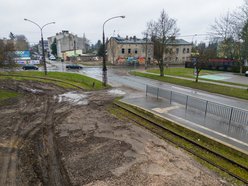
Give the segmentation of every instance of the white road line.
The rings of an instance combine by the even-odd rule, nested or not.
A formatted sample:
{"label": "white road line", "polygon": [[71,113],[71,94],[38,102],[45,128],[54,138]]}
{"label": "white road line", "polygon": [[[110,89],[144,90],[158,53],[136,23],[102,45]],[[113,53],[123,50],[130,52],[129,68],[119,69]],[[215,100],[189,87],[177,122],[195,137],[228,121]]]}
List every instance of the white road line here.
{"label": "white road line", "polygon": [[153,108],[152,110],[161,114],[163,113],[167,113],[168,111],[180,108],[180,106],[170,106],[172,107],[160,108]]}

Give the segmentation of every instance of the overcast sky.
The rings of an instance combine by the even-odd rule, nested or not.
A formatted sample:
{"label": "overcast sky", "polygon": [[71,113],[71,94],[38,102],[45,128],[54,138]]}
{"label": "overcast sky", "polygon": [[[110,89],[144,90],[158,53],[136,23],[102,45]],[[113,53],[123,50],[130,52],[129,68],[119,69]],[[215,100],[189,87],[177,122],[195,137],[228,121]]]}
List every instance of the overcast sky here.
{"label": "overcast sky", "polygon": [[[142,33],[145,29],[147,22],[158,19],[162,8],[166,11],[170,17],[177,20],[177,25],[180,30],[180,35],[183,36],[198,34],[204,34],[210,31],[210,25],[214,23],[215,18],[219,17],[227,12],[235,9],[243,4],[244,0],[69,0],[65,1],[59,0],[0,0],[0,38],[7,37],[11,31],[15,34],[24,34],[28,39],[31,44],[36,43],[40,40],[40,32],[38,27],[29,22],[24,21],[24,17],[43,25],[49,22],[55,21],[56,25],[49,25],[43,29],[44,38],[54,35],[62,30],[67,30],[82,37],[85,32],[86,37],[93,43],[102,38],[102,25],[105,20],[111,17],[119,15],[125,15],[126,19],[115,19],[108,22],[105,26],[105,31],[107,38],[118,34],[124,37],[127,35],[132,36],[142,37]],[[193,39],[198,41],[203,40],[207,36],[197,36],[195,37],[190,36],[182,38],[191,42]]]}

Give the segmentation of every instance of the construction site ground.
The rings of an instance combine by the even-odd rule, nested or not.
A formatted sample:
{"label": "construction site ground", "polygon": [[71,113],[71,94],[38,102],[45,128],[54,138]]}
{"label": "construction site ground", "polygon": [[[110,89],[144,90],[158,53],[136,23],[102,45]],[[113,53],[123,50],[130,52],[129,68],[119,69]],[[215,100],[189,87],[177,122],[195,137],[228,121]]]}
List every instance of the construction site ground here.
{"label": "construction site ground", "polygon": [[177,186],[208,185],[214,186],[229,185],[222,177],[202,165],[186,152],[161,139],[147,130],[132,123],[120,119],[111,114],[108,110],[117,94],[108,90],[94,91],[90,92],[70,90],[58,87],[54,85],[40,82],[26,81],[2,80],[0,84],[1,89],[17,91],[21,96],[6,101],[0,105],[0,185],[78,185],[97,185],[101,186],[110,185],[114,186],[119,185],[173,185]]}

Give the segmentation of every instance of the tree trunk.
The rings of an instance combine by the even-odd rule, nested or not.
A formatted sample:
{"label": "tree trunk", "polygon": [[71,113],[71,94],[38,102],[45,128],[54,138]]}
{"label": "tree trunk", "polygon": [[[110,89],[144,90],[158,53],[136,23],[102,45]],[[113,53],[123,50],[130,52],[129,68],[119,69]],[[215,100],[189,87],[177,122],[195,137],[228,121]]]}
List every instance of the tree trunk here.
{"label": "tree trunk", "polygon": [[196,70],[196,77],[195,81],[197,84],[198,80],[200,71],[197,69]]}
{"label": "tree trunk", "polygon": [[243,66],[241,64],[240,66],[240,74],[242,74],[243,70]]}
{"label": "tree trunk", "polygon": [[163,59],[162,59],[159,64],[160,72],[160,76],[163,77],[164,75],[164,68]]}

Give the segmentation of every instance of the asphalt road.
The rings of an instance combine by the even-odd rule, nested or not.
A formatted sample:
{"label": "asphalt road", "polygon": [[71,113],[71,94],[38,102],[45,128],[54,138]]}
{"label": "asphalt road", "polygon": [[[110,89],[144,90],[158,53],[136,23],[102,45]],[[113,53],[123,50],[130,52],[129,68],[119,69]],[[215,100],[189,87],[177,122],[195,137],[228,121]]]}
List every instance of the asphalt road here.
{"label": "asphalt road", "polygon": [[[170,90],[195,97],[222,104],[247,110],[248,110],[248,101],[211,93],[197,90],[176,85],[170,84],[149,79],[140,77],[132,76],[128,74],[128,72],[137,68],[133,67],[109,67],[107,73],[108,79],[108,83],[113,87],[118,88],[125,92],[127,92],[126,96],[133,96],[129,94],[140,92],[138,94],[144,94],[146,86],[147,85],[158,87],[168,90]],[[61,71],[74,72],[86,75],[102,81],[102,67],[85,67],[81,70],[66,70],[65,66],[66,64],[59,62],[52,62],[52,65],[49,64],[47,68],[51,71]],[[246,77],[242,78],[237,76],[236,80],[240,78],[240,81],[244,82],[244,78],[248,80]],[[138,92],[130,91],[130,89],[134,90],[134,89]],[[233,76],[230,72],[228,76]],[[139,67],[142,68],[144,67]]]}

